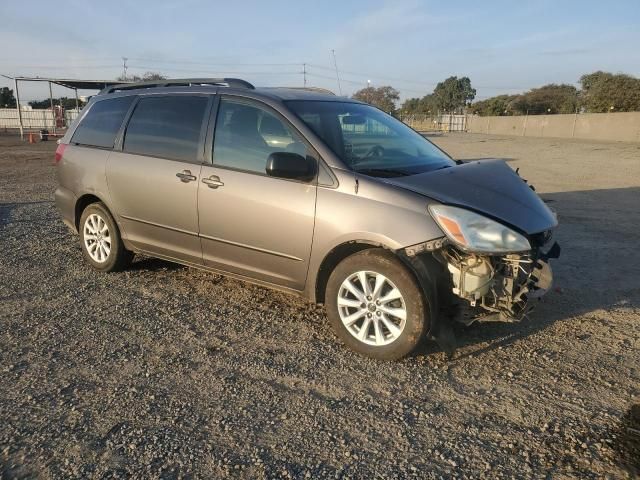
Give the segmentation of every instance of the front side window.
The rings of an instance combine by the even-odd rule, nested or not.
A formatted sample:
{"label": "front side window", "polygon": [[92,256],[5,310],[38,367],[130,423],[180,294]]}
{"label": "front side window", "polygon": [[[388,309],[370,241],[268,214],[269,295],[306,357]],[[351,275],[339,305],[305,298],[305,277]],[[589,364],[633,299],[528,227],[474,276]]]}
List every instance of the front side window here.
{"label": "front side window", "polygon": [[93,104],[78,126],[73,135],[71,142],[76,144],[106,148],[113,148],[115,142],[115,138],[121,126],[125,116],[133,101],[137,97],[133,96],[126,96],[124,97],[114,98],[98,101]]}
{"label": "front side window", "polygon": [[290,152],[305,156],[306,152],[306,147],[299,138],[280,118],[266,110],[254,105],[227,99],[221,99],[216,123],[213,156],[214,165],[265,174],[267,161],[270,154],[276,152]]}
{"label": "front side window", "polygon": [[208,101],[206,96],[197,96],[178,95],[174,96],[151,96],[142,98],[136,106],[126,129],[123,150],[129,153],[146,155],[190,162],[197,162],[203,121]]}
{"label": "front side window", "polygon": [[451,166],[455,164],[448,156],[419,134],[391,116],[371,106],[357,103],[326,101],[290,101],[286,104],[313,130],[342,161],[355,171],[371,176],[388,177],[412,175]]}

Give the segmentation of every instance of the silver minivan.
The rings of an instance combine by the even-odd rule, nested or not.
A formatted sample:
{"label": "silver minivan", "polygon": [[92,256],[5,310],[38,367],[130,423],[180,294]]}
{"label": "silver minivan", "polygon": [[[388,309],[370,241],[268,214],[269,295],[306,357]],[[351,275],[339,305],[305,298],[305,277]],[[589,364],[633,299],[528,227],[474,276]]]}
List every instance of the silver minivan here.
{"label": "silver minivan", "polygon": [[125,269],[137,252],[290,292],[325,305],[329,320],[339,337],[355,351],[379,359],[398,359],[412,352],[425,336],[435,339],[450,354],[455,346],[451,324],[481,320],[519,321],[530,311],[532,299],[539,297],[552,285],[548,259],[558,257],[559,247],[550,240],[558,220],[525,181],[502,160],[456,161],[406,125],[372,106],[316,89],[256,88],[240,79],[185,79],[111,86],[94,97],[59,143],[55,160],[59,186],[54,195],[64,221],[79,237],[85,259],[96,271],[109,272]]}

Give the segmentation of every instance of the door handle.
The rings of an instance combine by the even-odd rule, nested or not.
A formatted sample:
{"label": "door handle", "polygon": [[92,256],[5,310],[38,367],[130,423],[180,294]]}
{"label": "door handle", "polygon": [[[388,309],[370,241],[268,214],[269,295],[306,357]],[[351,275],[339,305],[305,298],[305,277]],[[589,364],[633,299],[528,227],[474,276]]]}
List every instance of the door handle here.
{"label": "door handle", "polygon": [[184,170],[181,172],[176,173],[176,177],[178,177],[182,182],[186,183],[191,181],[195,181],[197,178],[196,176],[192,175],[190,170]]}
{"label": "door handle", "polygon": [[216,189],[217,188],[221,186],[224,186],[224,182],[221,181],[219,177],[215,175],[211,175],[211,176],[207,178],[203,178],[202,181],[205,184],[210,188]]}

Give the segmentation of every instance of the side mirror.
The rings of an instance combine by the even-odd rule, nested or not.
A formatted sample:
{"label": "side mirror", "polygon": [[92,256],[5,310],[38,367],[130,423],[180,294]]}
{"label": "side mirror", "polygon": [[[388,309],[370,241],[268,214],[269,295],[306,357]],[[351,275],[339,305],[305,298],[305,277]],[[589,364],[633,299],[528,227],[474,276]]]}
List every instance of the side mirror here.
{"label": "side mirror", "polygon": [[275,152],[270,154],[267,160],[266,169],[267,175],[280,178],[304,181],[310,181],[314,179],[317,171],[316,161],[313,157],[305,156],[290,152]]}

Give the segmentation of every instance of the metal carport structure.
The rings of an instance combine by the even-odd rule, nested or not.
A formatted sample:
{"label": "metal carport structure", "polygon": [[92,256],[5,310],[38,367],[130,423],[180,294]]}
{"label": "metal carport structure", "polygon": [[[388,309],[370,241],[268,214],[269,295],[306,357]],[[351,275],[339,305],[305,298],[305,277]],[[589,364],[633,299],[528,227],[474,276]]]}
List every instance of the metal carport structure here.
{"label": "metal carport structure", "polygon": [[[59,85],[74,90],[76,102],[76,108],[79,112],[79,106],[78,89],[83,90],[101,90],[109,86],[124,83],[114,80],[91,80],[69,79],[38,77],[25,77],[19,76],[13,77],[6,75],[1,76],[14,81],[15,88],[16,104],[19,119],[21,139],[24,139],[24,128],[19,93],[19,82],[48,82],[49,86],[50,102],[52,113],[54,109],[52,89],[52,84]],[[54,132],[55,134],[55,125]]]}

